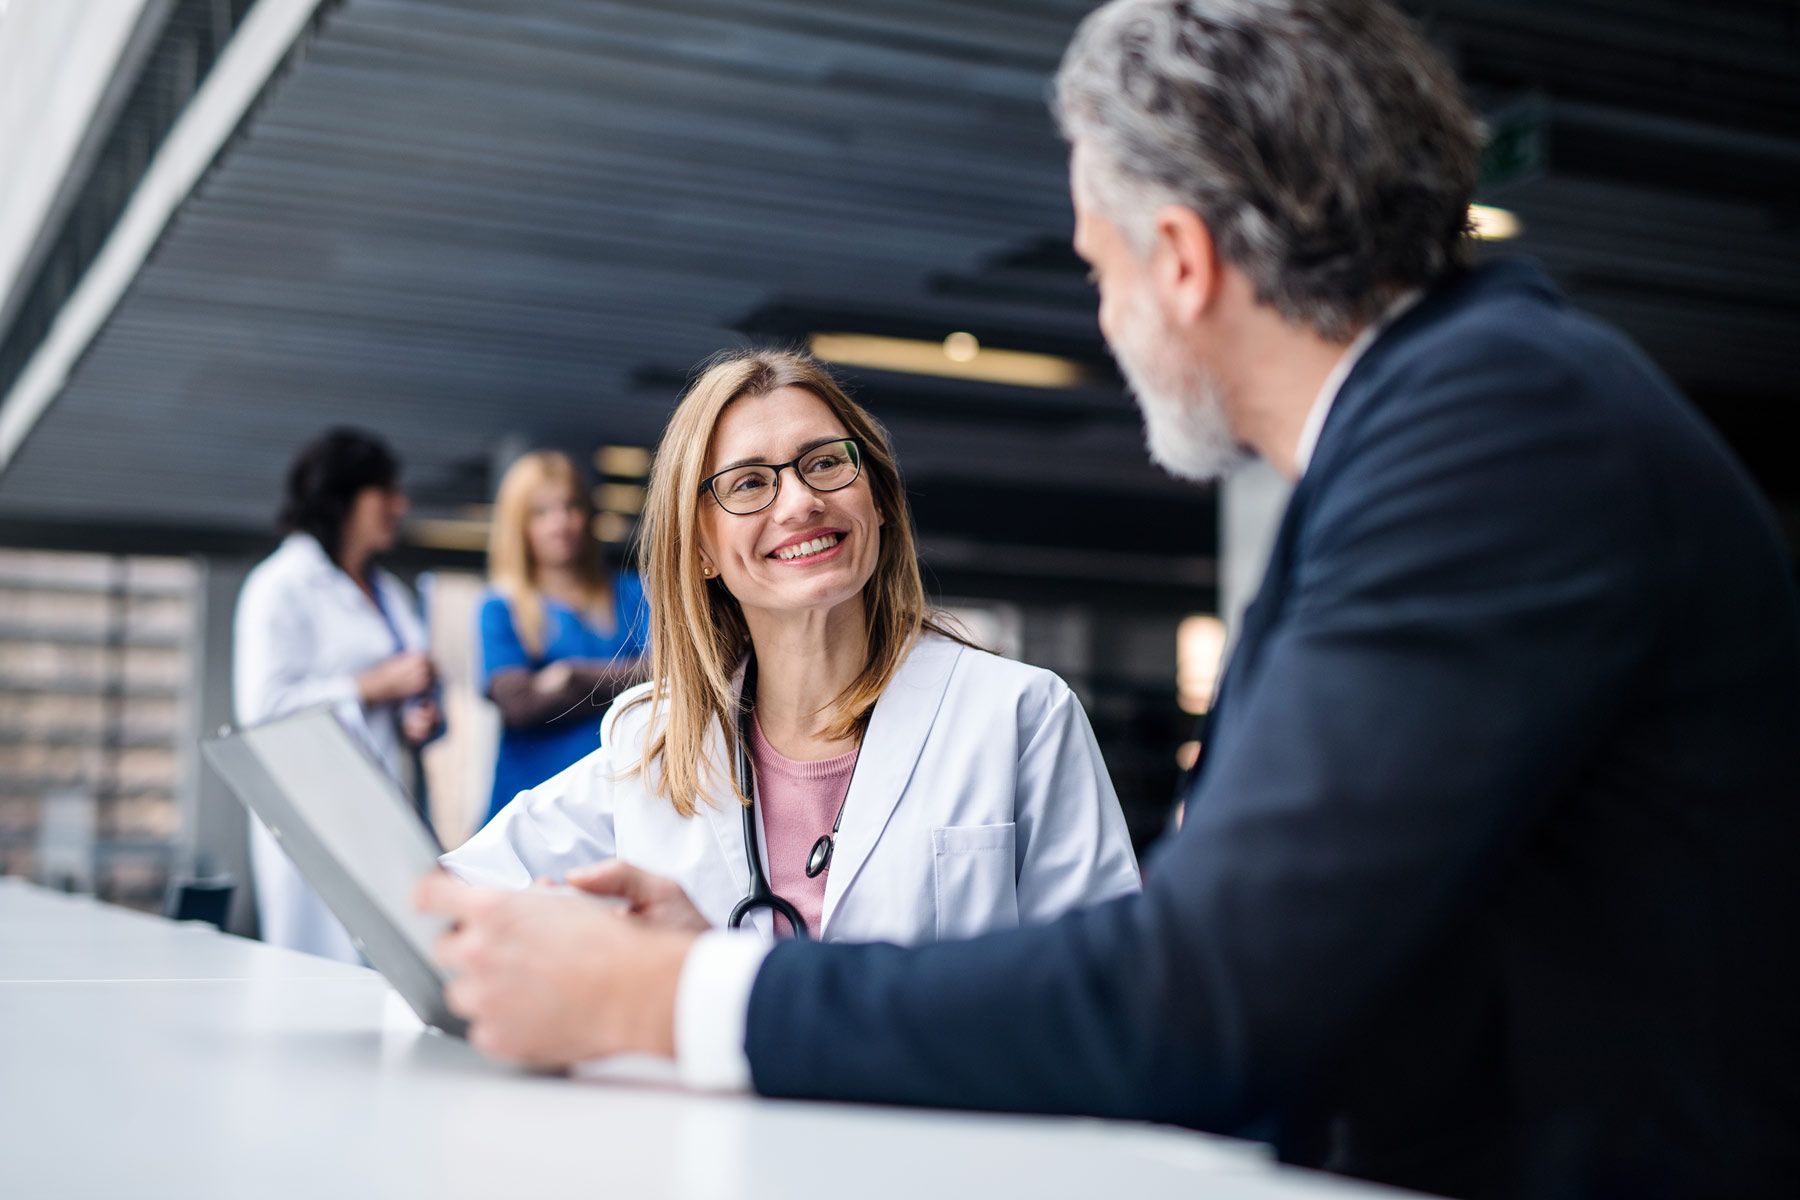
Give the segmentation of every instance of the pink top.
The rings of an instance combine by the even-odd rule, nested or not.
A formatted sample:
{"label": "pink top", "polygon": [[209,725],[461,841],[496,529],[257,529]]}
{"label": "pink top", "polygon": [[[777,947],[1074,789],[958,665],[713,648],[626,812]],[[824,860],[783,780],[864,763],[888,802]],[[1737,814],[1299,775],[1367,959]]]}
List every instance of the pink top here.
{"label": "pink top", "polygon": [[[819,932],[829,869],[809,880],[804,869],[817,838],[829,833],[850,785],[857,757],[856,750],[827,760],[797,761],[779,754],[766,740],[758,722],[752,720],[750,747],[758,807],[762,818],[767,872],[771,889],[796,907],[815,938]],[[792,931],[784,917],[775,916],[777,936],[791,936]]]}

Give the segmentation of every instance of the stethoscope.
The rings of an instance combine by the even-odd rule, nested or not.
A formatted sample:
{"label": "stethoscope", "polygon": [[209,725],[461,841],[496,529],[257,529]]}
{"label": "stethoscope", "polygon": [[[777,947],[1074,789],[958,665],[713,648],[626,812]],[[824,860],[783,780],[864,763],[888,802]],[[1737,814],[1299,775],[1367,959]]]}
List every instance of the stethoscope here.
{"label": "stethoscope", "polygon": [[[765,908],[787,920],[795,938],[805,940],[811,936],[804,919],[793,904],[772,890],[763,868],[755,811],[754,778],[748,751],[752,710],[756,681],[755,661],[753,655],[747,663],[739,698],[735,755],[735,776],[738,789],[749,802],[741,806],[746,860],[750,878],[750,891],[735,906],[728,918],[728,927],[735,929],[755,910]],[[814,878],[828,870],[848,796],[848,790],[840,803],[831,830],[817,839],[809,853],[805,873],[808,878]],[[852,787],[854,780],[854,763],[852,769]]]}

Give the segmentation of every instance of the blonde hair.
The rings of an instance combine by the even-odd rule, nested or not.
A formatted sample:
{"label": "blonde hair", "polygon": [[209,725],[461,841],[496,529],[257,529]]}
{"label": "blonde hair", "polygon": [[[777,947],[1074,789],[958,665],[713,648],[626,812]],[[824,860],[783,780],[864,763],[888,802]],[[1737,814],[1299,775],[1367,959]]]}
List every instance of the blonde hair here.
{"label": "blonde hair", "polygon": [[[587,517],[592,511],[580,472],[568,456],[552,451],[535,451],[520,456],[506,471],[497,491],[489,545],[489,572],[491,585],[508,603],[516,633],[529,654],[536,659],[544,650],[546,618],[537,565],[531,547],[528,529],[534,495],[545,485],[562,486]],[[611,588],[600,562],[597,545],[587,539],[588,553],[580,555],[573,566],[582,589],[582,610],[591,612],[602,609],[611,599]]]}
{"label": "blonde hair", "polygon": [[[740,605],[722,583],[716,586],[701,573],[697,534],[702,479],[714,430],[723,411],[737,399],[762,397],[789,386],[803,389],[824,402],[862,449],[862,471],[883,524],[876,566],[865,588],[868,664],[836,699],[824,734],[833,739],[849,737],[877,702],[922,629],[964,640],[928,609],[918,565],[915,537],[901,479],[885,430],[867,411],[850,399],[825,368],[804,354],[768,350],[725,352],[708,361],[671,416],[659,446],[639,533],[649,608],[652,688],[633,702],[651,704],[653,730],[634,769],[654,778],[654,789],[684,816],[692,816],[706,783],[705,741],[715,722],[728,731],[735,723],[733,676],[751,641]],[[660,758],[660,773],[650,771]]]}

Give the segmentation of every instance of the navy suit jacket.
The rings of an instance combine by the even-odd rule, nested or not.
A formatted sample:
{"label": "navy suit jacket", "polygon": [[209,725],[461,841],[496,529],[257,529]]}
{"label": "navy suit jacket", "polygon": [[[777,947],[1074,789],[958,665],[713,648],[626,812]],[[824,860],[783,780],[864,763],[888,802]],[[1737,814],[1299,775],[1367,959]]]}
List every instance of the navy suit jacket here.
{"label": "navy suit jacket", "polygon": [[1572,310],[1533,266],[1505,262],[1450,276],[1376,340],[1345,382],[1283,520],[1261,592],[1246,614],[1181,829],[1148,864],[1145,892],[1039,927],[921,948],[783,943],[768,956],[752,991],[746,1047],[757,1089],[769,1094],[1137,1118],[1268,1136],[1284,1159],[1458,1197],[1721,1196],[1785,1193],[1799,1178],[1800,1059],[1793,980],[1800,975],[1800,624],[1790,562],[1771,517],[1728,452],[1641,352],[1612,330]]}

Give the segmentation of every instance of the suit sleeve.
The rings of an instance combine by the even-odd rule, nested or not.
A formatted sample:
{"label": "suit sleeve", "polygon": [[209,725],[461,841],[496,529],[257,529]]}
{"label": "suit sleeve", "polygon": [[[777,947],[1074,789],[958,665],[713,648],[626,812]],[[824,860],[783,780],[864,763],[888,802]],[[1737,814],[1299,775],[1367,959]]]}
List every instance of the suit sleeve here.
{"label": "suit sleeve", "polygon": [[1174,840],[1148,864],[1146,890],[1024,930],[923,947],[778,945],[761,967],[751,996],[746,1045],[756,1087],[765,1094],[1116,1116],[1227,1130],[1257,1115],[1354,1034],[1355,1022],[1475,906],[1620,709],[1649,637],[1641,609],[1650,578],[1648,493],[1604,405],[1582,397],[1567,367],[1530,348],[1497,345],[1484,362],[1471,355],[1391,384],[1411,398],[1350,428],[1343,466],[1301,525],[1287,604],[1262,641]]}

